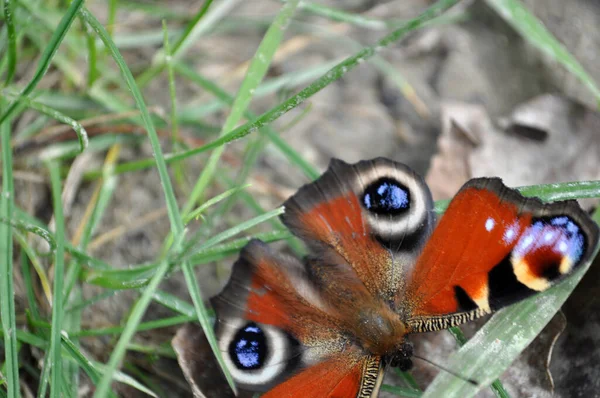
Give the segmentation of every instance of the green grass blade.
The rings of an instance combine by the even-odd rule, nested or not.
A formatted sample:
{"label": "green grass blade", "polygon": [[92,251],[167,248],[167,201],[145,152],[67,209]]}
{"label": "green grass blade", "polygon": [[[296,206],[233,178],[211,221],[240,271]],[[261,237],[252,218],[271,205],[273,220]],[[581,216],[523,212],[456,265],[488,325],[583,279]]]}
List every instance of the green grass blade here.
{"label": "green grass blade", "polygon": [[400,387],[383,384],[381,387],[381,391],[388,392],[398,396],[409,398],[419,398],[422,396],[422,392],[418,390],[406,387]]}
{"label": "green grass blade", "polygon": [[[20,246],[23,252],[23,259],[28,258],[32,266],[35,270],[38,276],[39,282],[49,305],[52,303],[52,292],[49,280],[47,276],[46,271],[35,249],[30,245],[25,236],[17,230],[12,232],[16,241]],[[39,318],[39,311],[38,313],[36,302],[30,299],[30,307],[35,318]],[[33,288],[33,286],[28,285],[26,286]],[[33,294],[31,298],[35,297]],[[25,268],[29,268],[29,264],[28,266]]]}
{"label": "green grass blade", "polygon": [[94,36],[85,22],[82,23],[85,35],[88,52],[88,66],[87,87],[91,89],[99,76],[97,50],[96,41]]}
{"label": "green grass blade", "polygon": [[487,4],[489,5],[516,30],[527,40],[536,47],[561,64],[582,82],[590,91],[594,96],[600,108],[600,90],[594,80],[585,70],[577,60],[545,27],[519,0],[486,0]]}
{"label": "green grass blade", "polygon": [[[408,33],[425,25],[432,22],[438,15],[458,2],[460,0],[441,0],[429,8],[417,18],[411,20],[379,41],[376,45],[367,47],[356,54],[346,59],[300,92],[277,106],[261,115],[256,119],[230,131],[209,143],[200,147],[186,151],[166,156],[167,163],[179,161],[222,146],[230,142],[241,138],[270,123],[301,104],[307,99],[338,79],[352,69],[372,56],[378,51],[401,38]],[[137,170],[149,167],[153,164],[151,159],[128,163],[128,170]],[[118,167],[115,171],[121,171]]]}
{"label": "green grass blade", "polygon": [[195,311],[193,306],[174,295],[161,290],[157,290],[153,295],[153,299],[158,303],[168,308],[185,316],[190,316],[190,317],[195,315]]}
{"label": "green grass blade", "polygon": [[[152,397],[156,397],[157,395],[156,393],[139,382],[134,378],[127,374],[120,371],[116,371],[114,375],[114,380],[121,383],[126,384]],[[106,372],[106,366],[100,363],[94,362],[93,363],[102,373]],[[109,396],[113,396],[113,393],[109,393]]]}
{"label": "green grass blade", "polygon": [[65,222],[61,194],[62,196],[62,187],[60,175],[60,165],[54,161],[48,164],[50,175],[54,211],[56,248],[54,254],[54,278],[52,312],[52,326],[50,340],[49,354],[46,358],[45,364],[45,368],[50,367],[51,376],[50,393],[51,397],[60,397],[62,389],[62,367],[61,344],[61,334],[63,323],[63,290],[64,262]]}
{"label": "green grass blade", "polygon": [[[383,48],[388,46],[403,37],[408,33],[421,27],[452,6],[456,4],[459,0],[440,0],[417,17],[409,21],[405,24],[380,40],[373,46],[366,47],[354,55],[346,59],[310,85],[298,93],[274,108],[266,112],[256,119],[230,131],[205,146],[205,147],[210,148],[241,138],[266,124],[270,123],[296,107],[315,94],[333,82],[337,80],[354,68],[374,55]],[[188,152],[198,151],[198,153],[204,151],[204,146]]]}
{"label": "green grass blade", "polygon": [[183,257],[189,252],[196,252],[207,249],[246,230],[270,219],[278,216],[284,213],[284,207],[280,207],[238,224],[235,226],[215,235],[208,239],[207,239],[193,247],[194,248],[190,250],[187,248],[195,244],[195,239],[190,239],[185,248],[181,251]]}
{"label": "green grass blade", "polygon": [[0,116],[0,123],[3,122],[16,111],[19,106],[20,99],[28,96],[33,91],[48,69],[51,61],[54,56],[77,14],[85,0],[74,0],[70,5],[53,34],[42,55],[37,68],[32,79],[19,95],[17,99],[11,102],[7,108]]}
{"label": "green grass blade", "polygon": [[[179,126],[177,116],[177,102],[175,80],[174,75],[172,54],[169,42],[169,35],[166,20],[162,21],[164,39],[163,37],[163,45],[165,53],[165,60],[169,89],[169,93],[171,101],[170,118],[171,140],[173,150],[177,150],[181,148],[180,139]],[[174,172],[175,178],[181,187],[185,187],[185,177],[183,165],[179,163],[174,165]]]}
{"label": "green grass blade", "polygon": [[[448,330],[453,336],[457,342],[458,347],[462,347],[468,341],[461,329],[458,327],[453,327],[448,329]],[[509,397],[509,396],[503,385],[499,379],[497,379],[492,382],[490,387],[496,396],[500,398],[503,397]]]}
{"label": "green grass blade", "polygon": [[[581,181],[577,182],[572,182],[535,185],[515,188],[522,194],[529,197],[535,196],[544,201],[549,201],[568,200],[600,197],[600,181]],[[441,200],[435,202],[435,210],[438,214],[443,213],[451,200]]]}
{"label": "green grass blade", "polygon": [[[4,340],[4,372],[6,376],[8,396],[12,398],[19,397],[19,377],[18,354],[16,339],[16,323],[13,278],[13,247],[12,226],[6,223],[0,223],[0,315]],[[9,121],[0,124],[0,134],[2,157],[2,190],[0,198],[0,217],[9,220],[13,219],[14,198],[12,150],[10,141],[11,133]]]}
{"label": "green grass blade", "polygon": [[102,398],[108,395],[113,378],[114,373],[125,355],[129,343],[135,333],[140,322],[149,304],[153,294],[169,269],[169,265],[167,261],[163,261],[159,266],[155,274],[147,286],[142,295],[135,304],[129,316],[124,329],[111,355],[102,378],[94,394],[94,398]]}
{"label": "green grass blade", "polygon": [[[138,106],[150,140],[165,196],[168,213],[172,231],[178,239],[182,239],[184,229],[171,183],[157,133],[145,103],[129,69],[114,43],[104,28],[95,17],[84,8],[81,8],[80,15],[96,32],[110,52],[118,66]],[[94,397],[105,397],[109,391],[113,375],[125,354],[127,346],[135,331],[152,297],[153,292],[164,277],[169,268],[168,261],[163,261],[135,306],[123,332],[113,352],[107,365],[107,370],[104,374],[95,393]]]}
{"label": "green grass blade", "polygon": [[[267,31],[254,56],[239,90],[231,112],[224,125],[221,134],[225,133],[239,122],[251,101],[254,91],[263,78],[267,71],[273,56],[282,39],[286,27],[297,6],[298,0],[289,0],[283,7]],[[220,366],[224,373],[229,385],[234,392],[236,391],[234,382],[223,360],[211,325],[208,318],[208,313],[204,305],[203,300],[190,263],[184,262],[182,266],[188,289],[197,313],[200,314],[199,320],[202,327]],[[217,147],[210,157],[206,165],[198,179],[183,209],[183,215],[188,214],[193,208],[195,204],[201,197],[212,179],[224,147]]]}
{"label": "green grass blade", "polygon": [[[316,169],[297,152],[287,144],[287,142],[278,135],[273,129],[268,126],[264,126],[261,130],[278,149],[290,160],[290,162],[300,168],[306,176],[312,180],[316,179],[320,174]],[[214,95],[223,103],[230,106],[234,104],[234,97],[213,82],[201,76],[193,70],[179,62],[174,65],[177,72],[194,82]],[[244,113],[246,118],[252,120],[256,119],[256,115],[248,110]]]}
{"label": "green grass blade", "polygon": [[[218,18],[211,18],[213,22],[202,27],[198,26],[198,25],[209,9],[213,1],[214,0],[205,0],[202,6],[186,27],[183,33],[174,45],[173,49],[176,54],[182,49],[184,50],[201,34],[208,30],[209,27],[215,23]],[[224,11],[220,11],[218,15],[225,15],[229,11],[229,7],[235,6],[233,1]]]}
{"label": "green grass blade", "polygon": [[600,197],[600,180],[583,181],[549,184],[534,185],[516,188],[525,196],[535,196],[545,201],[554,201],[575,199],[594,198]]}
{"label": "green grass blade", "polygon": [[[329,19],[336,21],[343,22],[366,28],[379,30],[388,28],[392,23],[390,22],[368,17],[360,14],[351,13],[334,8],[325,6],[317,3],[306,1],[301,1],[299,7],[302,9]],[[396,22],[397,25],[400,22]]]}
{"label": "green grass blade", "polygon": [[[230,130],[240,121],[248,107],[253,97],[254,92],[266,74],[273,57],[283,38],[283,35],[288,24],[296,9],[299,0],[288,0],[284,5],[265,34],[249,66],[244,79],[241,85],[229,115],[223,126],[221,136]],[[201,197],[212,179],[223,151],[225,147],[221,146],[213,151],[197,181],[183,209],[183,214],[187,214]]]}
{"label": "green grass blade", "polygon": [[[192,312],[192,316],[183,315],[141,323],[137,327],[138,332],[179,325],[196,320],[196,315]],[[80,331],[76,331],[68,333],[69,337],[73,338],[77,338],[93,336],[103,336],[117,334],[121,334],[124,328],[120,326],[114,326],[116,327],[111,327],[96,329],[92,329]]]}
{"label": "green grass blade", "polygon": [[[291,234],[286,230],[275,231],[251,235],[221,244],[216,244],[228,237],[240,232],[239,225],[236,230],[228,230],[216,237],[211,238],[210,247],[199,249],[194,252],[182,253],[169,261],[171,269],[183,261],[188,261],[196,266],[216,261],[235,254],[252,239],[259,239],[267,243],[289,238]],[[117,269],[106,267],[84,268],[81,277],[86,283],[92,284],[114,290],[131,289],[138,289],[147,285],[156,272],[158,264],[147,264],[125,269]],[[256,224],[256,219],[251,219],[247,225],[252,226]],[[81,257],[81,253],[74,251],[69,253]]]}
{"label": "green grass blade", "polygon": [[246,185],[240,186],[235,187],[213,197],[205,202],[199,207],[190,212],[184,219],[184,224],[188,225],[187,224],[194,219],[201,217],[201,214],[207,210],[210,207],[233,195],[237,194],[240,191],[245,189],[251,185],[246,183]]}
{"label": "green grass blade", "polygon": [[110,52],[118,66],[128,87],[132,94],[140,111],[143,122],[148,134],[152,147],[156,164],[164,190],[167,207],[172,230],[176,234],[180,234],[183,230],[183,224],[179,213],[177,204],[166,166],[159,140],[152,119],[143,99],[142,95],[128,67],[116,46],[104,28],[96,18],[87,10],[87,9],[83,8],[79,11],[81,16],[90,27],[96,32]]}
{"label": "green grass blade", "polygon": [[[104,371],[105,366],[90,360],[80,351],[76,344],[72,341],[67,333],[63,332],[62,335],[62,342],[63,348],[66,352],[84,371],[90,378],[94,385],[98,383]],[[156,394],[129,376],[118,371],[115,375],[115,380],[116,380],[129,385],[138,390],[155,398]],[[113,392],[109,393],[109,397],[117,397]]]}
{"label": "green grass blade", "polygon": [[[228,13],[238,4],[240,0],[225,0],[221,1],[208,12],[213,0],[206,0],[199,11],[187,26],[182,37],[176,42],[171,56],[176,59],[182,57],[190,46],[200,37],[209,31]],[[138,81],[143,88],[155,76],[162,71],[165,65],[164,53],[158,52],[155,57],[155,62],[153,66],[141,75]]]}
{"label": "green grass blade", "polygon": [[71,127],[77,136],[80,149],[72,154],[75,155],[82,153],[89,145],[89,139],[86,130],[80,123],[66,115],[46,105],[36,101],[31,100],[27,98],[22,98],[21,101],[28,106],[28,107],[37,111],[58,121]]}
{"label": "green grass blade", "polygon": [[4,22],[7,29],[7,39],[8,45],[6,50],[7,64],[7,74],[5,80],[5,86],[11,83],[16,72],[17,58],[17,40],[13,16],[15,6],[14,5],[15,2],[11,0],[3,0]]}
{"label": "green grass blade", "polygon": [[[254,93],[254,98],[259,98],[282,91],[288,91],[295,87],[300,86],[313,81],[328,71],[340,62],[340,60],[329,60],[309,68],[292,71],[281,76],[265,79],[256,89]],[[182,123],[189,123],[208,116],[231,105],[221,99],[218,100],[199,104],[194,101],[188,104],[179,112],[178,117]],[[186,76],[186,71],[192,75],[197,73],[194,70],[187,66],[181,61],[176,61],[174,65],[179,65],[187,69],[178,72]],[[208,79],[209,84],[216,84]],[[193,76],[188,78],[194,80]],[[233,102],[233,95],[231,102]]]}
{"label": "green grass blade", "polygon": [[116,19],[117,12],[118,6],[118,0],[109,0],[108,12],[107,27],[107,31],[111,37],[113,36]]}

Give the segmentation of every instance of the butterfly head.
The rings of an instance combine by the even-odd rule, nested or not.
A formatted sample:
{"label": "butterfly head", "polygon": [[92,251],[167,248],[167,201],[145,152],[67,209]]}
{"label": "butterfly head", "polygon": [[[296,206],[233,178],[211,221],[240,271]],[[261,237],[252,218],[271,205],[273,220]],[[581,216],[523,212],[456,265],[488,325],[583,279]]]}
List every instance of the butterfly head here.
{"label": "butterfly head", "polygon": [[413,365],[412,361],[412,357],[414,353],[413,346],[411,342],[407,340],[403,340],[398,346],[397,350],[392,353],[387,355],[383,357],[384,363],[392,367],[396,367],[402,371],[407,371],[411,369]]}

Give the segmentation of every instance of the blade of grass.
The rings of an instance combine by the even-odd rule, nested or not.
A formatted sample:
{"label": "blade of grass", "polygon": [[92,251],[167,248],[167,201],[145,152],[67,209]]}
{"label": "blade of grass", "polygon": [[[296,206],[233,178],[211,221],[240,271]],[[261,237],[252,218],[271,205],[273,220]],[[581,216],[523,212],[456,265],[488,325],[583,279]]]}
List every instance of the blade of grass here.
{"label": "blade of grass", "polygon": [[[98,184],[82,218],[83,228],[80,234],[78,229],[75,235],[73,241],[82,251],[85,251],[90,241],[92,234],[98,225],[107,206],[112,197],[117,184],[117,178],[110,172],[118,158],[120,151],[120,145],[117,144],[110,149],[105,158],[104,168],[105,174],[103,178]],[[70,293],[81,274],[81,263],[75,260],[70,263],[68,268],[65,285],[65,307],[67,304],[75,304],[69,299]]]}
{"label": "blade of grass", "polygon": [[20,99],[27,97],[33,91],[48,69],[51,61],[54,56],[77,14],[83,4],[84,0],[74,0],[70,5],[53,34],[42,55],[37,68],[32,79],[18,96],[18,98],[10,103],[0,116],[0,123],[2,123],[16,111],[19,106]]}
{"label": "blade of grass", "polygon": [[[429,23],[447,9],[456,4],[460,0],[440,0],[416,18],[409,21],[404,25],[383,38],[374,45],[363,49],[354,55],[346,59],[297,94],[251,121],[222,135],[218,138],[203,146],[179,153],[166,155],[167,163],[176,162],[201,153],[220,147],[230,142],[241,138],[272,122],[299,105],[316,93],[343,76],[349,71],[372,56],[378,51],[403,37],[408,33]],[[150,167],[154,162],[150,159],[127,163],[126,170],[131,171]],[[90,172],[86,177],[97,175],[97,172]],[[114,172],[123,172],[121,167],[117,167]]]}
{"label": "blade of grass", "polygon": [[[223,126],[221,137],[230,130],[241,120],[251,101],[255,90],[266,74],[275,53],[280,44],[287,26],[296,9],[299,0],[289,0],[282,8],[265,34],[249,66],[233,104],[231,111]],[[190,212],[197,201],[201,199],[215,172],[224,148],[223,146],[215,149],[212,153],[197,181],[182,211],[184,215]]]}
{"label": "blade of grass", "polygon": [[188,151],[190,153],[199,153],[222,145],[226,143],[240,138],[255,131],[264,125],[270,123],[301,104],[307,99],[344,75],[358,65],[362,63],[384,48],[396,41],[408,33],[421,27],[450,7],[456,4],[459,0],[440,0],[417,17],[413,19],[380,40],[375,45],[366,47],[354,55],[347,58],[320,78],[298,93],[260,116],[256,120],[249,122],[222,135],[217,139],[205,146]]}
{"label": "blade of grass", "polygon": [[[204,4],[187,26],[182,36],[175,44],[171,55],[175,60],[184,55],[187,49],[201,36],[205,34],[227,14],[235,7],[239,0],[225,0],[220,2],[208,12],[213,0],[205,0]],[[153,65],[139,77],[138,82],[140,87],[144,87],[155,76],[161,72],[165,65],[165,56],[163,52],[158,52],[155,56]]]}
{"label": "blade of grass", "polygon": [[159,139],[149,112],[145,104],[141,93],[134,80],[132,75],[123,58],[104,28],[96,18],[86,9],[83,8],[78,12],[85,21],[96,33],[102,40],[108,49],[119,68],[128,87],[132,94],[139,109],[151,143],[157,168],[159,173],[165,196],[171,227],[175,234],[180,234],[183,230],[183,224],[180,217],[177,204],[166,166]]}
{"label": "blade of grass", "polygon": [[273,210],[236,225],[235,226],[215,235],[199,244],[195,245],[196,243],[195,239],[193,238],[188,241],[181,252],[180,256],[182,257],[186,256],[188,252],[196,252],[207,249],[246,230],[255,226],[267,220],[278,216],[284,213],[284,207],[280,207]]}
{"label": "blade of grass", "polygon": [[[240,88],[235,102],[222,130],[222,134],[237,124],[250,102],[254,91],[266,73],[273,56],[282,38],[286,27],[297,6],[298,0],[289,0],[282,8],[264,36],[250,65]],[[182,266],[188,289],[197,313],[202,315],[198,318],[220,366],[224,373],[232,390],[236,391],[235,385],[223,360],[211,325],[208,321],[208,313],[203,303],[198,283],[196,282],[191,264],[184,262]],[[205,189],[211,181],[224,148],[219,146],[211,155],[206,165],[198,179],[182,211],[185,216],[190,212],[203,195]],[[182,50],[183,45],[177,49]]]}
{"label": "blade of grass", "polygon": [[[52,314],[52,325],[50,339],[49,355],[46,356],[43,374],[47,374],[49,368],[51,373],[50,392],[50,397],[60,397],[62,389],[62,367],[61,344],[61,336],[63,312],[63,289],[65,238],[65,230],[62,199],[62,187],[60,175],[60,165],[56,162],[51,162],[47,165],[50,172],[50,178],[53,201],[55,228],[56,247],[54,251],[54,276]],[[49,379],[42,377],[41,384],[45,385]],[[40,391],[46,388],[41,386]]]}
{"label": "blade of grass", "polygon": [[[7,393],[9,397],[14,398],[19,397],[19,377],[18,354],[16,339],[16,321],[14,301],[13,270],[13,246],[12,227],[6,223],[0,223],[0,315],[4,340],[4,363],[7,385]],[[10,124],[8,120],[0,124],[0,134],[2,157],[2,193],[0,197],[0,216],[8,220],[13,219],[14,198],[12,150],[10,140]],[[0,105],[4,105],[4,101],[0,100]]]}
{"label": "blade of grass", "polygon": [[[320,174],[316,169],[297,152],[287,144],[287,142],[278,135],[273,129],[268,126],[264,126],[260,131],[267,135],[271,142],[289,159],[291,163],[299,167],[307,177],[314,181]],[[232,106],[234,102],[234,97],[213,82],[203,77],[187,66],[177,61],[174,66],[175,70],[181,75],[186,77],[196,83],[201,87],[210,92],[219,100],[226,105]],[[256,119],[256,115],[248,110],[243,113],[246,118],[251,120]]]}
{"label": "blade of grass", "polygon": [[44,268],[35,249],[29,244],[25,236],[18,231],[14,231],[14,236],[16,241],[19,245],[28,259],[29,259],[38,276],[42,289],[47,300],[50,306],[52,302],[52,291],[49,280],[47,276]]}
{"label": "blade of grass", "polygon": [[229,197],[236,194],[240,191],[245,189],[251,185],[246,183],[246,185],[238,186],[228,190],[220,194],[213,197],[205,202],[199,207],[189,213],[184,219],[184,224],[188,225],[187,224],[194,219],[201,217],[201,214],[205,211],[210,207]]}
{"label": "blade of grass", "polygon": [[600,108],[600,90],[594,80],[585,70],[577,60],[545,27],[519,0],[486,0],[486,3],[490,6],[529,42],[543,52],[562,65],[585,85],[595,97]]}
{"label": "blade of grass", "polygon": [[[90,360],[81,352],[64,331],[61,335],[63,352],[66,354],[66,359],[77,362],[82,369],[89,375],[91,380],[96,384],[104,371],[105,365]],[[17,337],[18,341],[40,349],[46,349],[48,345],[47,341],[33,334],[23,331],[17,331]],[[129,376],[121,372],[115,373],[115,380],[129,385],[149,395],[154,396],[151,391]],[[112,392],[108,396],[113,397],[115,396]],[[49,328],[47,324],[43,327]]]}
{"label": "blade of grass", "polygon": [[[183,315],[152,321],[140,323],[137,328],[138,332],[179,325],[193,321],[197,318],[193,312],[191,316]],[[70,338],[78,338],[94,336],[104,336],[114,334],[121,334],[123,330],[123,326],[114,326],[116,327],[111,327],[96,329],[91,329],[79,331],[75,331],[68,333]]]}
{"label": "blade of grass", "polygon": [[[306,69],[290,72],[280,76],[264,80],[256,89],[254,93],[254,98],[264,97],[282,90],[288,90],[294,87],[302,85],[319,77],[339,63],[340,60],[330,60]],[[231,105],[221,100],[216,100],[204,103],[197,103],[194,101],[188,104],[179,112],[178,117],[182,123],[188,123],[195,120],[206,117]],[[179,65],[187,70],[178,72],[186,76],[186,73],[197,74],[195,70],[187,66],[181,61],[175,61],[175,66]],[[214,84],[210,79],[208,84]]]}
{"label": "blade of grass", "polygon": [[[334,8],[307,1],[301,1],[299,6],[303,10],[325,17],[334,21],[344,22],[366,28],[379,30],[389,28],[394,22],[385,21],[364,16],[359,14],[351,13]],[[398,21],[394,24],[398,25]]]}
{"label": "blade of grass", "polygon": [[383,384],[381,387],[381,391],[388,392],[398,396],[410,398],[418,398],[422,397],[422,393],[420,390],[416,390],[411,388],[404,387],[400,387]]}
{"label": "blade of grass", "polygon": [[157,269],[155,274],[148,284],[142,295],[134,305],[121,335],[111,355],[102,378],[94,394],[94,398],[104,398],[109,392],[113,376],[117,371],[117,369],[126,352],[127,346],[135,333],[140,322],[152,298],[152,294],[157,288],[169,269],[169,265],[167,261],[163,261]]}
{"label": "blade of grass", "polygon": [[[584,181],[535,185],[515,188],[522,194],[529,197],[537,197],[544,201],[571,200],[575,199],[594,198],[600,197],[600,180],[595,181]],[[435,201],[435,211],[439,214],[444,212],[450,201],[448,200]]]}
{"label": "blade of grass", "polygon": [[[140,288],[147,284],[157,271],[157,264],[149,264],[125,269],[88,270],[84,271],[82,277],[86,282],[108,288],[113,289],[121,289]],[[171,268],[184,261],[194,253],[196,254],[205,252],[219,243],[257,225],[267,220],[278,216],[283,213],[283,208],[279,208],[274,210],[260,215],[237,225],[211,237],[195,247],[197,238],[191,238],[184,247],[176,252],[176,256],[168,259]],[[223,250],[230,254],[232,253],[231,246],[226,246]],[[267,238],[271,238],[278,236],[271,233]],[[247,242],[249,238],[244,238],[242,242]],[[212,256],[218,253],[213,251]]]}
{"label": "blade of grass", "polygon": [[[171,141],[173,150],[180,150],[180,138],[178,121],[177,116],[177,100],[172,58],[172,54],[169,42],[169,35],[166,20],[162,21],[164,39],[163,40],[163,44],[165,55],[165,59],[171,104],[170,115]],[[173,169],[175,178],[181,188],[185,188],[185,177],[182,163],[175,164]],[[205,5],[210,2],[211,1],[206,1]]]}
{"label": "blade of grass", "polygon": [[17,58],[17,41],[15,27],[13,19],[14,7],[14,2],[11,0],[3,0],[4,22],[7,29],[7,41],[8,43],[6,51],[7,63],[7,74],[5,80],[5,85],[9,85],[12,81],[16,72]]}
{"label": "blade of grass", "polygon": [[28,305],[26,312],[27,317],[31,317],[34,320],[40,320],[40,312],[35,291],[34,290],[34,284],[31,272],[31,267],[29,262],[27,256],[21,254],[21,271],[23,275],[23,282],[25,286]]}
{"label": "blade of grass", "polygon": [[107,30],[108,34],[112,37],[113,36],[116,18],[117,11],[118,7],[118,0],[109,0],[108,14],[107,25]]}
{"label": "blade of grass", "polygon": [[88,52],[88,72],[87,87],[91,88],[99,77],[98,61],[97,54],[97,48],[95,38],[91,31],[86,23],[82,21],[82,27],[85,35]]}
{"label": "blade of grass", "polygon": [[[490,386],[490,387],[494,393],[498,398],[508,398],[509,396],[508,392],[505,389],[503,385],[499,379],[495,379]],[[456,341],[459,347],[464,346],[468,341],[461,329],[458,327],[453,327],[447,330],[452,334]]]}
{"label": "blade of grass", "polygon": [[[86,249],[94,230],[95,230],[113,194],[116,184],[116,177],[111,175],[110,170],[114,163],[118,158],[120,150],[120,144],[115,144],[109,151],[106,156],[104,167],[107,177],[98,182],[94,194],[88,204],[74,236],[72,242],[82,250]],[[80,261],[73,259],[70,263],[67,272],[65,280],[64,306],[74,306],[83,301],[82,289],[78,282],[82,266]],[[69,381],[68,387],[71,391],[70,396],[77,396],[79,388],[79,369],[76,363],[72,362],[66,362],[65,375]],[[81,328],[81,323],[82,311],[80,310],[66,312],[65,317],[65,327],[72,331],[79,331]],[[72,344],[76,350],[79,348],[79,341]]]}
{"label": "blade of grass", "polygon": [[77,155],[81,153],[89,146],[89,139],[86,130],[80,123],[66,115],[56,110],[49,106],[25,97],[20,100],[28,107],[71,127],[77,136],[79,145],[79,150],[73,154]]}
{"label": "blade of grass", "polygon": [[164,291],[158,290],[153,294],[153,299],[158,303],[168,308],[185,316],[194,316],[195,312],[194,307],[176,296]]}
{"label": "blade of grass", "polygon": [[[121,55],[104,28],[95,17],[83,7],[79,13],[86,23],[90,25],[102,40],[117,64],[138,106],[151,143],[166,200],[167,208],[172,231],[177,240],[183,239],[184,233],[184,227],[179,212],[177,204],[158,137],[148,110],[130,71]],[[169,268],[169,262],[163,261],[135,306],[127,322],[124,330],[107,364],[107,370],[98,386],[94,396],[103,397],[109,392],[113,374],[124,356],[129,342],[133,335],[152,297],[153,292],[164,277]],[[215,342],[213,350],[219,355],[220,354]],[[197,308],[199,320],[203,321],[201,313]],[[191,279],[192,284],[196,285],[195,280]],[[200,307],[204,307],[201,301]]]}

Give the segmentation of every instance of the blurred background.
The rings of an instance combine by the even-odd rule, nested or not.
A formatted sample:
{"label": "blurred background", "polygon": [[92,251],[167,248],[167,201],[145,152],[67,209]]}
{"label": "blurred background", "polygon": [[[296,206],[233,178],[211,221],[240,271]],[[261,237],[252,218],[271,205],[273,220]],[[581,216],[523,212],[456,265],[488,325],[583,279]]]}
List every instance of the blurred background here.
{"label": "blurred background", "polygon": [[[467,179],[479,176],[501,176],[509,187],[600,179],[600,120],[597,110],[600,93],[593,82],[600,81],[600,3],[587,0],[461,1],[438,17],[378,49],[375,54],[264,127],[215,150],[202,150],[168,166],[178,204],[188,212],[220,194],[227,193],[189,220],[190,255],[204,299],[220,292],[245,235],[286,242],[274,244],[281,250],[301,252],[275,218],[246,230],[239,225],[279,206],[290,195],[325,169],[332,156],[350,162],[381,156],[404,162],[425,176],[436,199],[449,199]],[[139,329],[128,346],[122,370],[160,396],[190,396],[191,392],[176,363],[170,341],[179,325],[194,318],[172,309],[192,304],[184,276],[168,253],[170,226],[163,185],[152,162],[152,148],[135,102],[108,50],[83,18],[76,18],[34,91],[11,120],[15,205],[22,219],[33,217],[53,231],[55,222],[47,160],[59,161],[66,240],[90,258],[67,255],[65,273],[69,294],[65,300],[65,325],[81,353],[106,364],[138,299],[164,257],[174,262],[143,319],[148,330]],[[350,56],[370,46],[436,3],[428,0],[377,1],[364,0],[301,2],[287,21],[279,43],[260,43],[285,3],[277,1],[90,1],[84,7],[105,26],[140,88],[165,153],[188,153],[283,103]],[[600,386],[600,305],[597,301],[599,265],[594,263],[564,308],[501,378],[511,396],[599,396]],[[12,65],[6,12],[0,22],[0,75],[4,81],[2,111],[34,77],[69,2],[61,1],[8,0],[16,39],[16,63]],[[23,232],[15,242],[14,277],[16,325],[41,339],[48,339],[55,265],[44,239]],[[23,395],[37,393],[45,347],[22,343],[18,353]],[[268,58],[265,79],[248,93],[248,110],[232,118],[231,101],[244,111],[238,92],[259,45]],[[441,364],[456,346],[448,332],[417,338],[417,353]],[[95,382],[65,364],[77,381],[69,392],[81,396],[92,396]],[[418,361],[413,375],[423,389],[440,369]],[[146,396],[131,382],[111,386],[120,396]],[[81,154],[73,120],[88,132],[89,146]],[[210,250],[201,245],[224,231],[230,234]],[[171,58],[166,66],[163,20],[168,31]],[[590,197],[580,202],[590,211],[599,203]],[[464,328],[470,336],[482,322]]]}

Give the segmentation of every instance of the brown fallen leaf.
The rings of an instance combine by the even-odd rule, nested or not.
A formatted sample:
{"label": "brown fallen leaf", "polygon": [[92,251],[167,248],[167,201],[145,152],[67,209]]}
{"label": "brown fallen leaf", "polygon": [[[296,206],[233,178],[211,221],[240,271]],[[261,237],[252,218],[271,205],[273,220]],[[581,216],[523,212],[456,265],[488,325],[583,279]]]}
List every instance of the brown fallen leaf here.
{"label": "brown fallen leaf", "polygon": [[559,95],[547,94],[535,98],[515,108],[511,115],[497,121],[497,125],[493,124],[483,106],[455,103],[442,105],[442,132],[438,141],[440,150],[434,158],[426,179],[436,199],[451,197],[467,179],[482,176],[500,176],[508,186],[519,186],[572,181],[600,179],[600,114],[568,98]]}

